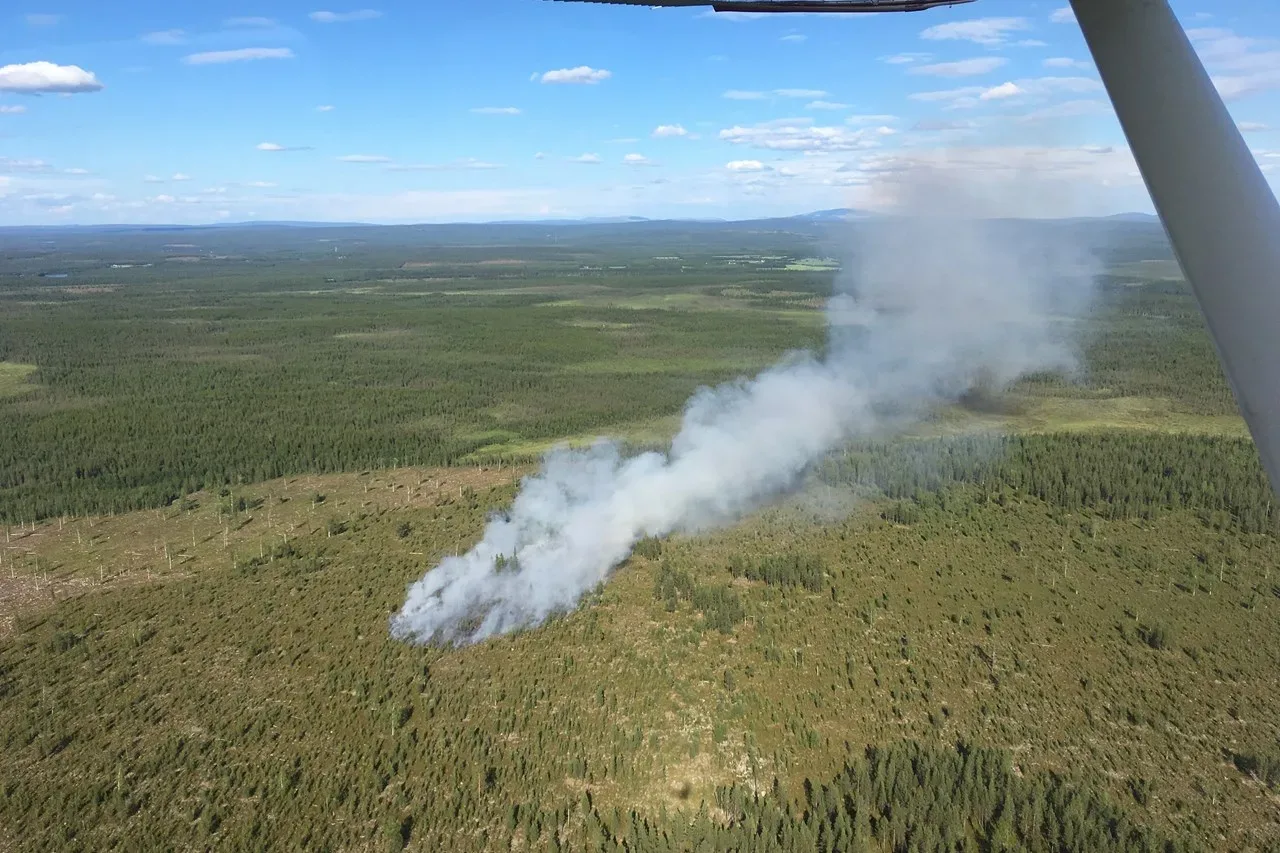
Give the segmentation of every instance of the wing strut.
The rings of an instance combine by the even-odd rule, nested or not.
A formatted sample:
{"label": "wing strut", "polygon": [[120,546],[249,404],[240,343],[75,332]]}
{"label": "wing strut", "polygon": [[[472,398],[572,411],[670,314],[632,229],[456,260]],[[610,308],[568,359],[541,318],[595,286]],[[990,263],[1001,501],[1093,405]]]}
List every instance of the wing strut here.
{"label": "wing strut", "polygon": [[1213,83],[1166,0],[1070,0],[1153,201],[1185,275],[1195,293],[1231,385],[1274,487],[1280,495],[1280,205]]}

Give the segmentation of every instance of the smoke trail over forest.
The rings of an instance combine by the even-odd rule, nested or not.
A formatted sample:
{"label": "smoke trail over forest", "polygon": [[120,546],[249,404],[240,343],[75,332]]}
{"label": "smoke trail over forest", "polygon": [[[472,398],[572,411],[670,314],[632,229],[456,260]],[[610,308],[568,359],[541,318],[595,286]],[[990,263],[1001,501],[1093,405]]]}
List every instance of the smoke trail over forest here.
{"label": "smoke trail over forest", "polygon": [[856,226],[853,251],[827,308],[829,336],[825,354],[794,353],[754,378],[698,391],[687,404],[681,428],[668,452],[624,457],[616,444],[603,440],[586,449],[552,451],[538,474],[528,477],[509,512],[489,522],[481,541],[464,556],[448,558],[410,587],[405,604],[390,622],[395,637],[418,642],[467,643],[543,622],[550,614],[570,609],[627,557],[640,538],[725,525],[797,487],[809,466],[850,438],[888,435],[912,425],[938,404],[955,400],[978,383],[1000,387],[1029,372],[1074,367],[1070,319],[1087,310],[1095,270],[1089,255],[1034,227],[925,213],[944,195],[947,210],[965,210],[953,185],[946,193],[909,192],[905,215]]}

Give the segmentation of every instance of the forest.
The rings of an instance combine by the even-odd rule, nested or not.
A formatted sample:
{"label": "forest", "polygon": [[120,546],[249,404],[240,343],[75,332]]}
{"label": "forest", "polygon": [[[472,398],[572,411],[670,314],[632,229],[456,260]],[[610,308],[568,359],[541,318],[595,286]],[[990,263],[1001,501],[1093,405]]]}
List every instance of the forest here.
{"label": "forest", "polygon": [[806,260],[840,258],[828,225],[777,221],[684,227],[649,223],[546,227],[184,229],[173,232],[0,232],[0,614],[0,850],[1098,851],[1280,851],[1280,683],[1278,508],[1196,312],[1157,229],[1123,222],[1025,226],[1085,229],[1106,265],[1078,376],[1036,375],[944,408],[908,435],[848,443],[813,467],[796,493],[726,528],[642,540],[608,581],[547,625],[459,649],[396,642],[387,627],[409,584],[442,557],[469,549],[552,444],[613,434],[633,448],[664,447],[694,389],[754,372],[792,349],[823,347],[822,302],[839,270]]}

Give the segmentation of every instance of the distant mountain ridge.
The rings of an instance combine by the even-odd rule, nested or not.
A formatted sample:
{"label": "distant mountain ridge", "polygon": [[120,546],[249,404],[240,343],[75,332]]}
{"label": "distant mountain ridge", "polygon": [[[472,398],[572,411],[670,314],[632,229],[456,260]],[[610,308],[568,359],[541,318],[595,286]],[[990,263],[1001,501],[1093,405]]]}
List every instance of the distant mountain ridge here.
{"label": "distant mountain ridge", "polygon": [[[389,225],[360,222],[295,221],[249,221],[193,225],[169,224],[46,225],[0,226],[0,232],[95,231],[183,231],[284,228],[373,228],[434,227],[622,225],[671,223],[724,224],[755,222],[791,222],[815,224],[864,221],[879,218],[882,214],[850,208],[835,208],[787,216],[740,219],[706,218],[681,218],[669,219],[629,216],[537,219],[510,219],[479,222],[420,223]],[[1128,212],[1111,215],[1092,217],[1069,217],[1026,221],[1074,222],[1159,223],[1158,217],[1148,213]]]}

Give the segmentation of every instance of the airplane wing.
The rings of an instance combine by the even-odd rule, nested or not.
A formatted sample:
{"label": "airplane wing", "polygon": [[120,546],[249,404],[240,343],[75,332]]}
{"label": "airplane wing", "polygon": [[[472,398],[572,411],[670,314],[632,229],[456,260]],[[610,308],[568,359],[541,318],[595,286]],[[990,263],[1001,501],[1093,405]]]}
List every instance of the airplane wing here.
{"label": "airplane wing", "polygon": [[863,13],[901,11],[919,11],[936,7],[959,5],[975,0],[555,0],[559,2],[584,2],[655,7],[686,7],[711,6],[717,12]]}

